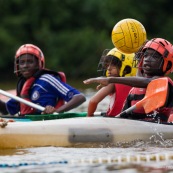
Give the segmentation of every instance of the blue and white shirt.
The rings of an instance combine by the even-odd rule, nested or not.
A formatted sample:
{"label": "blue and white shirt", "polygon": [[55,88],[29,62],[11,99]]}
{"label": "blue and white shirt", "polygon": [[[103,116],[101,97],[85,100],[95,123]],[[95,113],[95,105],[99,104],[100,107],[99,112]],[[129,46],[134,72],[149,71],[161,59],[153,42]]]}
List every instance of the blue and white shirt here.
{"label": "blue and white shirt", "polygon": [[[66,83],[62,82],[59,78],[50,74],[43,74],[45,75],[41,75],[34,83],[30,91],[30,100],[34,103],[40,105],[44,107],[48,105],[55,107],[56,103],[57,103],[58,99],[62,98],[63,99],[67,102],[71,100],[72,99],[74,95],[80,94],[80,92]],[[10,114],[13,115],[19,112],[20,110],[20,103],[13,99],[11,99],[7,102],[6,107],[7,109]],[[38,112],[39,113],[40,113],[39,109]]]}

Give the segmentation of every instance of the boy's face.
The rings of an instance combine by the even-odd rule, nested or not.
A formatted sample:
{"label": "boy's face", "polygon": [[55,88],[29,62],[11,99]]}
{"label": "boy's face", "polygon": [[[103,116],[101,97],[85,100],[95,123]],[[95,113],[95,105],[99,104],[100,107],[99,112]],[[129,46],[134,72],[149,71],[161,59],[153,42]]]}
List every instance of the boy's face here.
{"label": "boy's face", "polygon": [[122,65],[122,62],[119,60],[120,59],[112,55],[108,55],[108,57],[107,55],[103,61],[103,65],[102,67],[106,72],[106,76],[110,77],[113,76],[111,77],[116,77],[120,76],[120,69]]}
{"label": "boy's face", "polygon": [[21,74],[23,77],[28,78],[32,76],[39,68],[38,67],[38,61],[36,57],[30,54],[23,54],[25,55],[21,55],[19,59],[18,66],[19,64],[19,70]]}
{"label": "boy's face", "polygon": [[144,54],[143,57],[143,61],[142,68],[144,72],[147,76],[158,76],[163,75],[163,70],[162,72],[163,64],[163,58],[161,54],[156,51],[152,49],[147,49]]}
{"label": "boy's face", "polygon": [[111,65],[111,64],[107,66],[107,70],[106,75],[109,77],[113,76],[111,77],[115,77],[119,76],[120,71],[115,65]]}

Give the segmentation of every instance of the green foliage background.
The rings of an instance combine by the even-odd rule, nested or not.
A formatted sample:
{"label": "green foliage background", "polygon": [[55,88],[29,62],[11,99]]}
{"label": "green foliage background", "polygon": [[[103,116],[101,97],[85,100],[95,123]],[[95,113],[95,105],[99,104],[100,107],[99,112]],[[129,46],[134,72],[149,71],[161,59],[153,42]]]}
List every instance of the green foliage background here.
{"label": "green foliage background", "polygon": [[83,79],[90,77],[97,76],[97,65],[103,50],[107,48],[111,49],[113,46],[111,39],[111,33],[114,25],[120,20],[127,18],[133,18],[140,21],[144,25],[147,32],[148,39],[156,37],[161,37],[173,42],[173,36],[172,32],[173,28],[173,19],[172,0],[147,0],[143,1],[135,0],[0,0],[0,73],[0,83],[17,80],[13,72],[13,65],[15,52],[22,44],[29,43],[35,44],[42,49],[46,59],[46,67],[58,71],[64,71],[67,76],[67,80],[78,80],[82,82]]}

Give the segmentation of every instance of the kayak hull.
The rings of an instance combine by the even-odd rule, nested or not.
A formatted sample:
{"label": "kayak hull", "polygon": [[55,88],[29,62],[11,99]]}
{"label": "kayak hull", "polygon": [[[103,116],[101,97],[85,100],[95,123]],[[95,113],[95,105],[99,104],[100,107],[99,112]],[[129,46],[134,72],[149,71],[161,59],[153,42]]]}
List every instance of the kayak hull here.
{"label": "kayak hull", "polygon": [[24,148],[39,147],[53,146],[58,147],[89,147],[98,146],[101,144],[105,144],[110,143],[115,144],[118,142],[129,142],[137,140],[149,141],[152,136],[162,133],[162,137],[165,139],[173,139],[173,126],[171,125],[159,124],[141,121],[132,120],[115,118],[94,117],[90,118],[85,118],[78,118],[62,119],[41,121],[21,122],[9,122],[5,128],[0,128],[0,149]]}

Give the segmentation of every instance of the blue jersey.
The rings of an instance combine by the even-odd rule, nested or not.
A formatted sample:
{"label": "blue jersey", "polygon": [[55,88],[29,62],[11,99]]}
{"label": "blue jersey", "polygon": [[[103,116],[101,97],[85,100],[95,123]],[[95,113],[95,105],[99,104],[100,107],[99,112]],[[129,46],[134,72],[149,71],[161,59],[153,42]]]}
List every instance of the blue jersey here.
{"label": "blue jersey", "polygon": [[[44,107],[48,105],[55,107],[56,104],[59,98],[60,99],[61,98],[67,102],[72,99],[74,95],[80,94],[80,92],[74,88],[67,84],[63,82],[57,77],[50,74],[46,74],[42,75],[37,79],[36,80],[32,86],[32,87],[29,94],[30,96],[30,100],[34,103],[40,105]],[[10,114],[13,115],[19,112],[20,110],[20,103],[13,99],[11,99],[7,102],[6,107],[7,109]],[[38,112],[39,113],[40,113],[39,109]]]}

